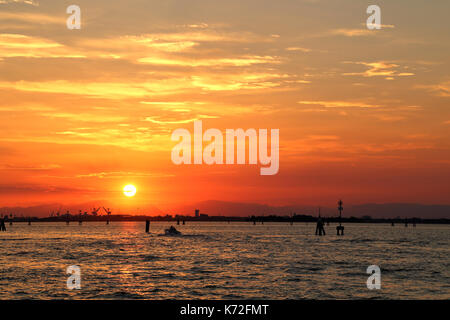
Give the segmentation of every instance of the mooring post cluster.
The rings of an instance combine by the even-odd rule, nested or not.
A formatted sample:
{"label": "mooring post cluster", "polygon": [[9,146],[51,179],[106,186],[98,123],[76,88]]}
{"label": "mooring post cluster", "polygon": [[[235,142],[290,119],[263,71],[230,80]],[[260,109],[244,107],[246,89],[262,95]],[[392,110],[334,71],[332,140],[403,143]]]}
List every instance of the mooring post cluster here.
{"label": "mooring post cluster", "polygon": [[319,208],[319,212],[318,219],[316,227],[315,235],[320,235],[318,236],[326,235],[326,233],[324,227],[324,223],[321,217],[320,212],[320,206]]}
{"label": "mooring post cluster", "polygon": [[0,220],[0,231],[6,231],[6,228],[5,223],[6,217],[2,218]]}

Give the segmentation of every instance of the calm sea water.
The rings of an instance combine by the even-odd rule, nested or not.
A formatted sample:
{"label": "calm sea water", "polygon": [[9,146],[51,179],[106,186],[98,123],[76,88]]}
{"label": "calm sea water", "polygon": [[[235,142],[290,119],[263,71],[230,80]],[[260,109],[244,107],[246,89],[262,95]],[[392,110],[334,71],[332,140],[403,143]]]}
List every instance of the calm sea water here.
{"label": "calm sea water", "polygon": [[[326,226],[327,235],[323,237],[314,236],[315,224],[297,223],[292,226],[284,223],[269,223],[254,226],[250,223],[230,223],[188,222],[178,228],[184,233],[181,237],[159,236],[171,224],[163,222],[151,222],[151,234],[145,234],[145,222],[113,222],[109,225],[99,222],[84,223],[80,226],[76,222],[68,226],[64,223],[17,223],[12,226],[7,225],[7,232],[0,233],[0,299],[306,299],[450,299],[450,225],[419,225],[415,228],[401,225],[345,224],[345,237],[335,236],[335,225]],[[368,290],[366,286],[368,265],[379,265],[381,269],[382,290]],[[68,290],[66,268],[77,264],[81,269],[81,290]]]}

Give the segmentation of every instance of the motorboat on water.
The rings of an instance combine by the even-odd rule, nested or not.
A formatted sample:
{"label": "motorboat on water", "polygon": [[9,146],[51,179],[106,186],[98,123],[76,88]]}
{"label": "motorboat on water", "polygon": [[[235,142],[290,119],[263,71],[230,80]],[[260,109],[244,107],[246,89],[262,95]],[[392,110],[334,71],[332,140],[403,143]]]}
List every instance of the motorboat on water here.
{"label": "motorboat on water", "polygon": [[165,235],[181,235],[181,232],[177,230],[177,229],[172,226],[170,228],[166,229],[165,230]]}

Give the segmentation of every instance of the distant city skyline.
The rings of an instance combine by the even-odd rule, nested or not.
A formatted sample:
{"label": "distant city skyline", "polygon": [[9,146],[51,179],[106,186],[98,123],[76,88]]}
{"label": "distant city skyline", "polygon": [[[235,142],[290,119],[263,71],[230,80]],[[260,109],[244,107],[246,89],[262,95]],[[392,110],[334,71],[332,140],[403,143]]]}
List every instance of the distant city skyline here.
{"label": "distant city skyline", "polygon": [[[108,211],[113,215],[144,215],[148,216],[185,215],[195,217],[200,217],[204,214],[212,216],[222,216],[247,217],[253,215],[270,215],[289,216],[293,214],[318,216],[320,210],[322,216],[337,217],[338,213],[336,206],[325,206],[320,207],[312,205],[301,205],[271,206],[266,204],[252,203],[217,201],[212,200],[202,202],[187,204],[168,210],[156,207],[140,208],[131,208],[110,207],[101,210],[99,215],[106,216]],[[450,219],[450,205],[429,205],[409,203],[391,203],[377,204],[371,203],[356,205],[344,203],[343,217],[354,217],[371,216],[374,218],[413,218]],[[39,217],[47,217],[59,212],[62,217],[68,212],[73,216],[78,216],[80,211],[84,214],[85,211],[91,217],[93,202],[69,205],[51,204],[27,207],[0,207],[0,215],[32,216]],[[103,204],[108,204],[104,200]]]}

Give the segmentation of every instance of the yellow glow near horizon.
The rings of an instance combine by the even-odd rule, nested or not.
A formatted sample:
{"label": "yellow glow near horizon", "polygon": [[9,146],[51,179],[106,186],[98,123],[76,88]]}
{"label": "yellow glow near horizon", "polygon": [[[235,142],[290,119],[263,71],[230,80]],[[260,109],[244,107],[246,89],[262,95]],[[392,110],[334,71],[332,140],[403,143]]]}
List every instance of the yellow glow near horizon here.
{"label": "yellow glow near horizon", "polygon": [[135,186],[130,184],[131,185],[126,185],[123,189],[124,194],[128,197],[132,197],[136,195],[137,190]]}

